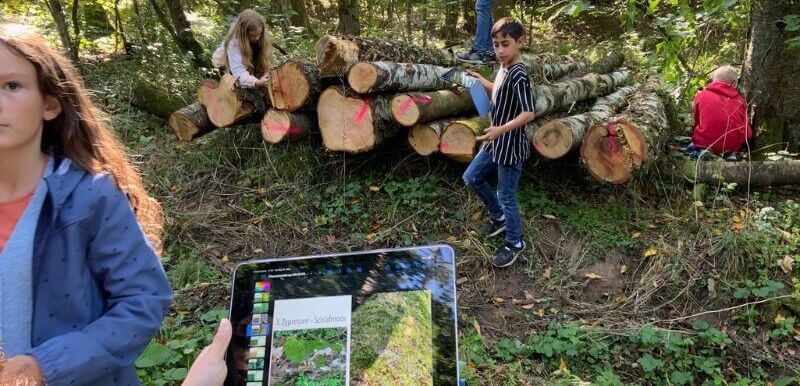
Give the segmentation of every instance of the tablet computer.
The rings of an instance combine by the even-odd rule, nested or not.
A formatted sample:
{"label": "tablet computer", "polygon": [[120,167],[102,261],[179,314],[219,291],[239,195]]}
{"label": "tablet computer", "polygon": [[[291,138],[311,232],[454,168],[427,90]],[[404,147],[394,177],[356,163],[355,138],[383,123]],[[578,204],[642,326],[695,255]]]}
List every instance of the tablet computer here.
{"label": "tablet computer", "polygon": [[457,316],[455,282],[455,258],[453,249],[446,245],[431,246],[251,261],[236,266],[233,280],[230,317],[233,328],[233,337],[226,356],[228,371],[225,386],[288,385],[457,385],[459,380],[457,338]]}

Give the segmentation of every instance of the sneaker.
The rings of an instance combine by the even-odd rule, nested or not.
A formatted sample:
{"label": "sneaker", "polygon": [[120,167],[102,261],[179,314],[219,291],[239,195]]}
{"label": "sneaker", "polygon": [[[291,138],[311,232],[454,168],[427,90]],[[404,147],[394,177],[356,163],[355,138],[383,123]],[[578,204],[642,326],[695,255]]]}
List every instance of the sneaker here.
{"label": "sneaker", "polygon": [[485,52],[487,53],[483,53],[479,54],[481,58],[481,60],[485,63],[492,63],[497,61],[497,58],[494,52]]}
{"label": "sneaker", "polygon": [[521,253],[525,249],[526,245],[524,241],[522,241],[522,245],[518,248],[512,245],[505,243],[504,245],[496,255],[492,261],[492,265],[499,268],[503,267],[507,267],[513,264]]}
{"label": "sneaker", "polygon": [[481,63],[482,61],[481,55],[477,51],[471,50],[470,51],[464,54],[458,56],[458,60],[465,62],[474,63]]}
{"label": "sneaker", "polygon": [[490,221],[484,228],[484,234],[488,236],[488,237],[492,237],[496,236],[500,234],[506,230],[505,221],[503,220],[490,219]]}

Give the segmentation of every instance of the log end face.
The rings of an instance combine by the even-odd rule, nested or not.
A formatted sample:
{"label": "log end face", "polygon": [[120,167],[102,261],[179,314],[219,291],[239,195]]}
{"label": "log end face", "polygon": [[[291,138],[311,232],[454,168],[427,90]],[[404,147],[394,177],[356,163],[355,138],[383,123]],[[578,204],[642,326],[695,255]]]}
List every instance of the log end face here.
{"label": "log end face", "polygon": [[378,77],[378,70],[372,63],[366,62],[360,62],[353,65],[348,72],[348,82],[353,90],[359,93],[369,93],[370,89],[375,85]]}
{"label": "log end face", "polygon": [[392,115],[396,122],[405,127],[411,127],[417,124],[420,117],[420,110],[414,101],[412,96],[407,94],[399,94],[392,99],[391,106]]}
{"label": "log end face", "polygon": [[291,128],[291,120],[288,112],[274,109],[270,109],[268,113],[263,117],[261,124],[261,128],[262,136],[266,142],[275,144],[284,140]]}
{"label": "log end face", "polygon": [[589,129],[584,137],[580,151],[582,159],[588,171],[596,180],[616,184],[621,184],[627,182],[631,177],[631,167],[620,142],[618,138],[609,134],[606,125],[595,125]]}
{"label": "log end face", "polygon": [[430,126],[424,125],[416,125],[410,129],[408,133],[408,140],[413,149],[419,154],[423,156],[428,156],[439,151],[440,143],[440,139],[434,130]]}
{"label": "log end face", "polygon": [[192,120],[180,113],[177,112],[170,115],[168,122],[169,125],[172,129],[179,141],[183,142],[187,142],[192,140],[199,130]]}
{"label": "log end face", "polygon": [[477,141],[473,130],[467,126],[460,123],[456,122],[447,126],[442,133],[440,147],[440,152],[450,158],[462,163],[470,162],[474,156],[477,145]]}
{"label": "log end face", "polygon": [[573,140],[573,134],[568,126],[558,121],[554,121],[540,127],[534,132],[532,143],[536,151],[545,158],[550,159],[556,159],[564,156],[570,151]]}
{"label": "log end face", "polygon": [[320,97],[317,105],[318,121],[323,143],[328,150],[358,153],[372,149],[375,144],[375,136],[372,113],[368,100],[364,100],[357,98],[350,98],[342,94],[341,90],[337,88],[329,88],[324,91]]}

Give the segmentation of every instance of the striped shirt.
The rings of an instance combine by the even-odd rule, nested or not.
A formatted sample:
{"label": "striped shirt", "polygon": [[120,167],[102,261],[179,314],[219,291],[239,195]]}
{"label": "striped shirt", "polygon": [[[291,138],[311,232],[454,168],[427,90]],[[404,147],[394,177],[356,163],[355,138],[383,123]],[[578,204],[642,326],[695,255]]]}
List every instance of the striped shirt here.
{"label": "striped shirt", "polygon": [[[505,68],[501,68],[494,85],[492,95],[491,126],[501,126],[513,120],[523,112],[534,112],[534,101],[531,86],[526,67],[523,63],[519,62]],[[497,138],[484,144],[482,148],[491,154],[493,162],[505,165],[513,165],[525,161],[530,155],[530,145],[526,133],[525,127],[520,127],[503,134]]]}

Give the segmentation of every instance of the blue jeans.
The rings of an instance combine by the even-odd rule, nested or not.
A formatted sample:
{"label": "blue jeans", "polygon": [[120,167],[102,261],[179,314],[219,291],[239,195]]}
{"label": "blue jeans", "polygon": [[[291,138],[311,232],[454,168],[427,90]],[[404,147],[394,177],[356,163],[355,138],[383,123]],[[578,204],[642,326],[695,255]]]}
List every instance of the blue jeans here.
{"label": "blue jeans", "polygon": [[[522,168],[522,162],[508,166],[492,162],[492,155],[482,149],[475,157],[469,165],[463,176],[465,182],[479,197],[485,205],[491,217],[496,220],[504,215],[506,228],[505,241],[511,244],[516,244],[521,241],[521,223],[516,191]],[[486,180],[489,174],[496,171],[498,175],[498,189],[496,193]]]}
{"label": "blue jeans", "polygon": [[474,51],[488,53],[493,53],[494,51],[491,35],[491,31],[494,23],[491,10],[494,0],[476,0],[475,8],[476,12],[476,37],[472,47]]}

